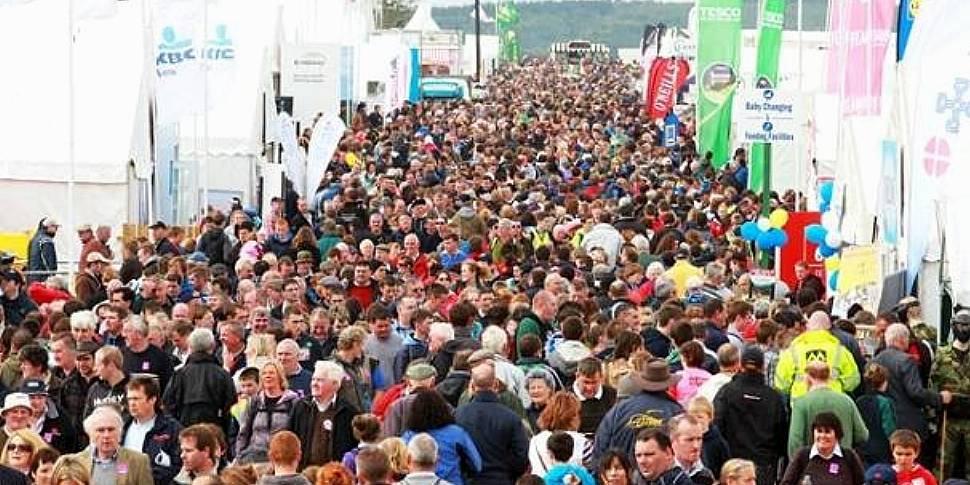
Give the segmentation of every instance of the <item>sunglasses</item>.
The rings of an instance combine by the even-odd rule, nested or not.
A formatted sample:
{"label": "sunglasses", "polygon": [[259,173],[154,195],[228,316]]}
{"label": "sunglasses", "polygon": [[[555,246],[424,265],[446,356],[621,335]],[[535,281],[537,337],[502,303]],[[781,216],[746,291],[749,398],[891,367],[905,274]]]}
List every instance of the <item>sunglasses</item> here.
{"label": "sunglasses", "polygon": [[16,444],[10,443],[6,445],[6,450],[9,452],[15,451],[19,451],[25,453],[31,453],[33,450],[33,446],[26,444]]}

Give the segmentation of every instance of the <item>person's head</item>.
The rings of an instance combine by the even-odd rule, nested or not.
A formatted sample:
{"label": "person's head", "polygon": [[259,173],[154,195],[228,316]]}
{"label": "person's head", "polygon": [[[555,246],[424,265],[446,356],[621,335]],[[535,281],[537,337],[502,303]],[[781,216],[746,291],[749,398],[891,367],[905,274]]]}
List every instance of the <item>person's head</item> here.
{"label": "person's head", "polygon": [[804,261],[799,261],[795,263],[794,268],[796,277],[798,280],[802,280],[806,278],[810,274],[808,264]]}
{"label": "person's head", "polygon": [[50,447],[46,446],[41,448],[35,453],[31,462],[30,475],[35,485],[51,485],[54,466],[60,455],[58,451]]}
{"label": "person's head", "polygon": [[123,357],[121,352],[116,346],[104,346],[97,350],[95,354],[95,370],[99,378],[109,382],[112,382],[123,375]]}
{"label": "person's head", "polygon": [[97,324],[97,316],[91,310],[83,310],[71,314],[70,320],[71,328],[71,332],[75,339],[79,344],[82,342],[93,342]]}
{"label": "person's head", "polygon": [[714,408],[710,400],[705,397],[700,395],[697,395],[690,400],[686,409],[687,413],[696,419],[701,428],[702,434],[706,433],[710,426],[710,425],[714,418]]}
{"label": "person's head", "polygon": [[268,453],[270,460],[277,469],[282,467],[295,469],[298,465],[301,457],[301,441],[292,431],[284,430],[273,434],[270,440]]}
{"label": "person's head", "polygon": [[660,428],[649,428],[640,431],[636,438],[634,452],[634,456],[638,471],[645,480],[652,481],[657,479],[674,465],[674,453],[669,435]]}
{"label": "person's head", "polygon": [[695,417],[690,414],[681,414],[671,419],[668,424],[669,432],[675,456],[678,462],[688,467],[700,460],[700,454],[703,443],[703,431],[702,427]]}
{"label": "person's head", "polygon": [[740,459],[730,459],[722,465],[720,479],[723,485],[756,485],[756,469],[754,463],[748,460]]}
{"label": "person's head", "polygon": [[533,297],[532,306],[533,312],[541,319],[546,322],[552,322],[557,311],[556,296],[552,293],[545,290],[541,290]]}
{"label": "person's head", "polygon": [[388,456],[390,463],[392,475],[397,476],[404,476],[409,472],[408,461],[408,446],[400,437],[392,436],[383,439],[379,445],[385,452]]}
{"label": "person's head", "polygon": [[453,410],[441,394],[433,389],[419,389],[416,393],[407,410],[404,425],[405,429],[415,432],[425,432],[440,428],[454,423]]}
{"label": "person's head", "polygon": [[579,361],[576,368],[575,386],[584,398],[594,398],[601,392],[603,381],[603,376],[602,365],[599,359],[592,357],[588,357]]}
{"label": "person's head", "polygon": [[258,393],[260,382],[260,370],[254,367],[247,367],[241,371],[238,379],[239,385],[239,393],[248,398],[252,398]]}
{"label": "person's head", "polygon": [[86,485],[90,483],[90,473],[88,470],[88,465],[84,463],[75,455],[65,455],[58,458],[53,468],[51,482],[54,485]]}
{"label": "person's head", "polygon": [[436,440],[429,434],[422,432],[412,437],[407,446],[408,456],[408,467],[410,472],[434,472],[438,458],[438,448]]}
{"label": "person's head", "polygon": [[555,377],[547,370],[540,368],[533,368],[526,376],[526,388],[532,402],[539,407],[545,406],[555,391],[556,387]]}
{"label": "person's head", "polygon": [[904,351],[909,345],[910,331],[906,324],[900,323],[892,323],[886,330],[884,336],[885,342],[887,347],[896,348]]}
{"label": "person's head", "polygon": [[838,417],[833,412],[823,412],[816,415],[812,423],[812,428],[814,445],[822,455],[828,456],[838,444],[843,435],[843,430],[842,425]]}
{"label": "person's head", "polygon": [[0,463],[18,470],[25,474],[29,473],[34,455],[41,449],[47,447],[46,443],[43,440],[36,432],[30,429],[20,429],[10,434],[2,451],[0,451]]}
{"label": "person's head", "polygon": [[350,326],[341,331],[338,338],[337,347],[337,351],[344,354],[344,357],[348,359],[357,359],[363,354],[363,343],[367,335],[366,331],[356,326]]}
{"label": "person's head", "polygon": [[391,469],[389,457],[380,447],[374,446],[362,448],[357,456],[356,461],[357,480],[359,485],[370,485],[378,483],[388,483],[391,477]]}
{"label": "person's head", "polygon": [[112,455],[119,449],[123,422],[121,415],[113,406],[107,405],[103,405],[95,408],[93,412],[83,421],[83,427],[91,442],[95,447],[98,453],[103,457]]}
{"label": "person's head", "polygon": [[345,374],[342,367],[338,364],[332,361],[317,361],[315,365],[313,374],[311,378],[311,395],[319,402],[324,403],[328,403],[333,399],[340,387]]}
{"label": "person's head", "polygon": [[554,462],[559,463],[568,463],[573,454],[574,448],[574,441],[571,435],[565,431],[555,431],[548,437],[546,445],[548,451]]}
{"label": "person's head", "polygon": [[378,417],[372,414],[364,413],[366,414],[360,414],[354,417],[351,422],[352,432],[356,440],[362,443],[375,444],[380,437],[381,429],[381,423]]}
{"label": "person's head", "polygon": [[192,330],[188,337],[188,344],[190,352],[195,353],[212,353],[215,347],[215,338],[211,329],[207,328],[197,328]]}
{"label": "person's head", "polygon": [[580,410],[581,406],[578,398],[570,392],[560,391],[552,395],[552,396],[547,402],[538,419],[537,423],[541,429],[551,431],[574,431],[578,430],[580,423]]}
{"label": "person's head", "polygon": [[281,392],[288,387],[288,382],[286,376],[286,372],[282,365],[276,361],[269,361],[264,363],[260,370],[260,380],[261,388],[264,392],[272,394]]}
{"label": "person's head", "polygon": [[150,376],[142,375],[135,375],[130,380],[127,386],[127,402],[129,412],[134,419],[139,422],[145,422],[153,418],[156,413],[156,407],[160,394],[160,388],[156,379]]}
{"label": "person's head", "polygon": [[190,472],[197,473],[205,472],[213,469],[218,462],[218,454],[219,448],[218,439],[210,428],[203,424],[196,424],[183,429],[179,434],[180,456],[183,462],[183,467]]}
{"label": "person's head", "polygon": [[630,479],[631,465],[627,454],[615,449],[610,449],[601,457],[597,473],[597,477],[603,485],[629,485]]}
{"label": "person's head", "polygon": [[469,390],[476,393],[483,392],[494,392],[496,388],[496,376],[495,372],[494,361],[486,359],[474,365],[471,369],[471,377]]}
{"label": "person's head", "polygon": [[385,306],[375,303],[370,306],[367,311],[367,318],[371,331],[376,338],[380,340],[385,340],[389,338],[391,334],[391,315]]}
{"label": "person's head", "polygon": [[20,368],[23,378],[27,379],[32,378],[36,378],[45,379],[48,369],[48,352],[40,346],[35,344],[31,344],[21,348],[19,354]]}
{"label": "person's head", "polygon": [[883,366],[875,362],[871,362],[866,365],[863,377],[867,387],[869,390],[877,392],[885,392],[888,387],[888,381],[889,377],[888,370]]}
{"label": "person's head", "polygon": [[894,464],[904,471],[911,470],[920,454],[921,446],[921,439],[917,433],[908,429],[898,429],[889,438]]}
{"label": "person's head", "polygon": [[822,386],[827,385],[831,378],[831,370],[828,363],[820,361],[814,361],[806,364],[806,380],[809,386]]}
{"label": "person's head", "polygon": [[7,394],[4,399],[4,404],[0,414],[4,421],[4,427],[9,431],[14,431],[29,427],[31,423],[32,410],[31,401],[28,395],[24,393],[17,392]]}
{"label": "person's head", "polygon": [[294,374],[300,371],[301,365],[299,360],[300,350],[299,345],[293,339],[284,339],[277,344],[276,351],[276,358],[283,368],[286,376]]}

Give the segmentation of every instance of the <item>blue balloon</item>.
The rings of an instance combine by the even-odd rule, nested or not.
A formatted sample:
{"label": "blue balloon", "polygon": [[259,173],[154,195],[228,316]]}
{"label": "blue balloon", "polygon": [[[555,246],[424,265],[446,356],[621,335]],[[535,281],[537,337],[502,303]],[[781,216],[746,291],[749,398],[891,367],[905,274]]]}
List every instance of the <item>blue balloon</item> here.
{"label": "blue balloon", "polygon": [[823,213],[828,211],[830,208],[830,203],[828,202],[822,201],[819,206],[819,211]]}
{"label": "blue balloon", "polygon": [[771,231],[767,231],[762,233],[757,237],[756,242],[757,247],[761,250],[769,251],[775,248],[775,241],[773,235]]}
{"label": "blue balloon", "polygon": [[819,245],[823,244],[825,238],[827,234],[827,229],[820,224],[812,224],[805,227],[805,236],[808,241],[814,244]]}
{"label": "blue balloon", "polygon": [[776,243],[776,247],[784,247],[788,242],[788,238],[787,234],[784,230],[780,229],[773,229],[775,241]]}
{"label": "blue balloon", "polygon": [[742,224],[740,228],[740,234],[743,239],[750,241],[756,240],[761,233],[760,229],[757,227],[757,223],[753,221],[749,221]]}
{"label": "blue balloon", "polygon": [[827,205],[831,203],[832,198],[834,190],[834,182],[829,181],[824,183],[820,187],[820,195],[821,201]]}
{"label": "blue balloon", "polygon": [[838,280],[839,272],[838,270],[832,272],[829,276],[829,287],[833,289],[836,289]]}
{"label": "blue balloon", "polygon": [[825,258],[830,257],[838,253],[838,248],[833,248],[824,243],[819,246],[819,253]]}

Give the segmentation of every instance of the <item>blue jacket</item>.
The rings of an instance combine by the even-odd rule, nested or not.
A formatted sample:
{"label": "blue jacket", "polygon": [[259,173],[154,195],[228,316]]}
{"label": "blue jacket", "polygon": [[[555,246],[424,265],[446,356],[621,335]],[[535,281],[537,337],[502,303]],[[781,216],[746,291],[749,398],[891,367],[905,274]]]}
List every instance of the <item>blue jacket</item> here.
{"label": "blue jacket", "polygon": [[[182,467],[182,461],[180,457],[180,449],[179,434],[183,428],[178,421],[166,414],[156,414],[154,427],[146,434],[141,451],[148,456],[155,485],[166,485],[171,483]],[[124,431],[125,435],[133,421],[131,417],[125,421]]]}
{"label": "blue jacket", "polygon": [[[480,472],[483,466],[482,459],[474,442],[466,431],[458,425],[451,424],[442,427],[427,431],[435,440],[438,446],[438,460],[435,472],[437,476],[455,485],[464,485],[461,470],[462,461],[464,460],[466,467],[476,473]],[[408,430],[402,434],[402,438],[407,444],[418,433]]]}
{"label": "blue jacket", "polygon": [[483,462],[482,471],[470,480],[471,485],[508,485],[515,482],[526,470],[528,465],[528,440],[522,420],[512,411],[500,402],[495,392],[478,392],[468,403],[458,407],[456,411],[456,423],[468,432],[477,447]]}
{"label": "blue jacket", "polygon": [[55,244],[53,238],[45,232],[43,228],[40,228],[38,233],[31,241],[29,246],[28,267],[30,273],[27,277],[27,282],[44,281],[57,271],[57,258]]}
{"label": "blue jacket", "polygon": [[632,456],[634,451],[634,442],[636,435],[641,429],[654,428],[664,425],[670,418],[683,412],[683,408],[665,392],[649,392],[645,391],[621,401],[607,412],[596,431],[595,438],[594,458],[597,462],[609,449],[614,448]]}
{"label": "blue jacket", "polygon": [[595,485],[596,481],[588,471],[583,467],[568,463],[566,464],[558,464],[549,469],[543,478],[546,485],[566,485],[564,478],[568,475],[573,475],[581,480],[581,485]]}
{"label": "blue jacket", "polygon": [[393,382],[396,383],[401,381],[410,362],[427,357],[429,352],[427,343],[421,340],[415,339],[413,336],[409,335],[404,338],[402,347],[395,356],[393,364]]}

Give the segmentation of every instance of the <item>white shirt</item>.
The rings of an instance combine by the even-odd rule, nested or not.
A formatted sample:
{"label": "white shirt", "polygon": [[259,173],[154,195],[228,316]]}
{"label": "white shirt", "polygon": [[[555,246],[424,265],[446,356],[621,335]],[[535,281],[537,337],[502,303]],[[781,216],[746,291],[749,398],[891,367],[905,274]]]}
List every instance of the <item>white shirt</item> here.
{"label": "white shirt", "polygon": [[123,447],[134,451],[141,452],[143,451],[143,446],[146,435],[154,426],[155,422],[155,417],[151,417],[153,418],[144,422],[140,422],[137,420],[133,420],[126,433],[124,438]]}
{"label": "white shirt", "polygon": [[[553,460],[547,448],[547,442],[552,433],[548,431],[543,431],[531,438],[529,446],[528,455],[531,466],[532,473],[542,476],[553,466]],[[586,437],[583,434],[573,431],[566,432],[573,438],[574,445],[572,454],[569,459],[568,463],[580,466],[583,466],[583,456],[587,441]]]}
{"label": "white shirt", "polygon": [[[573,387],[573,391],[578,400],[582,402],[588,399],[588,398],[584,396],[577,382],[574,381]],[[592,398],[598,400],[602,398],[603,392],[603,387],[601,384]]]}

